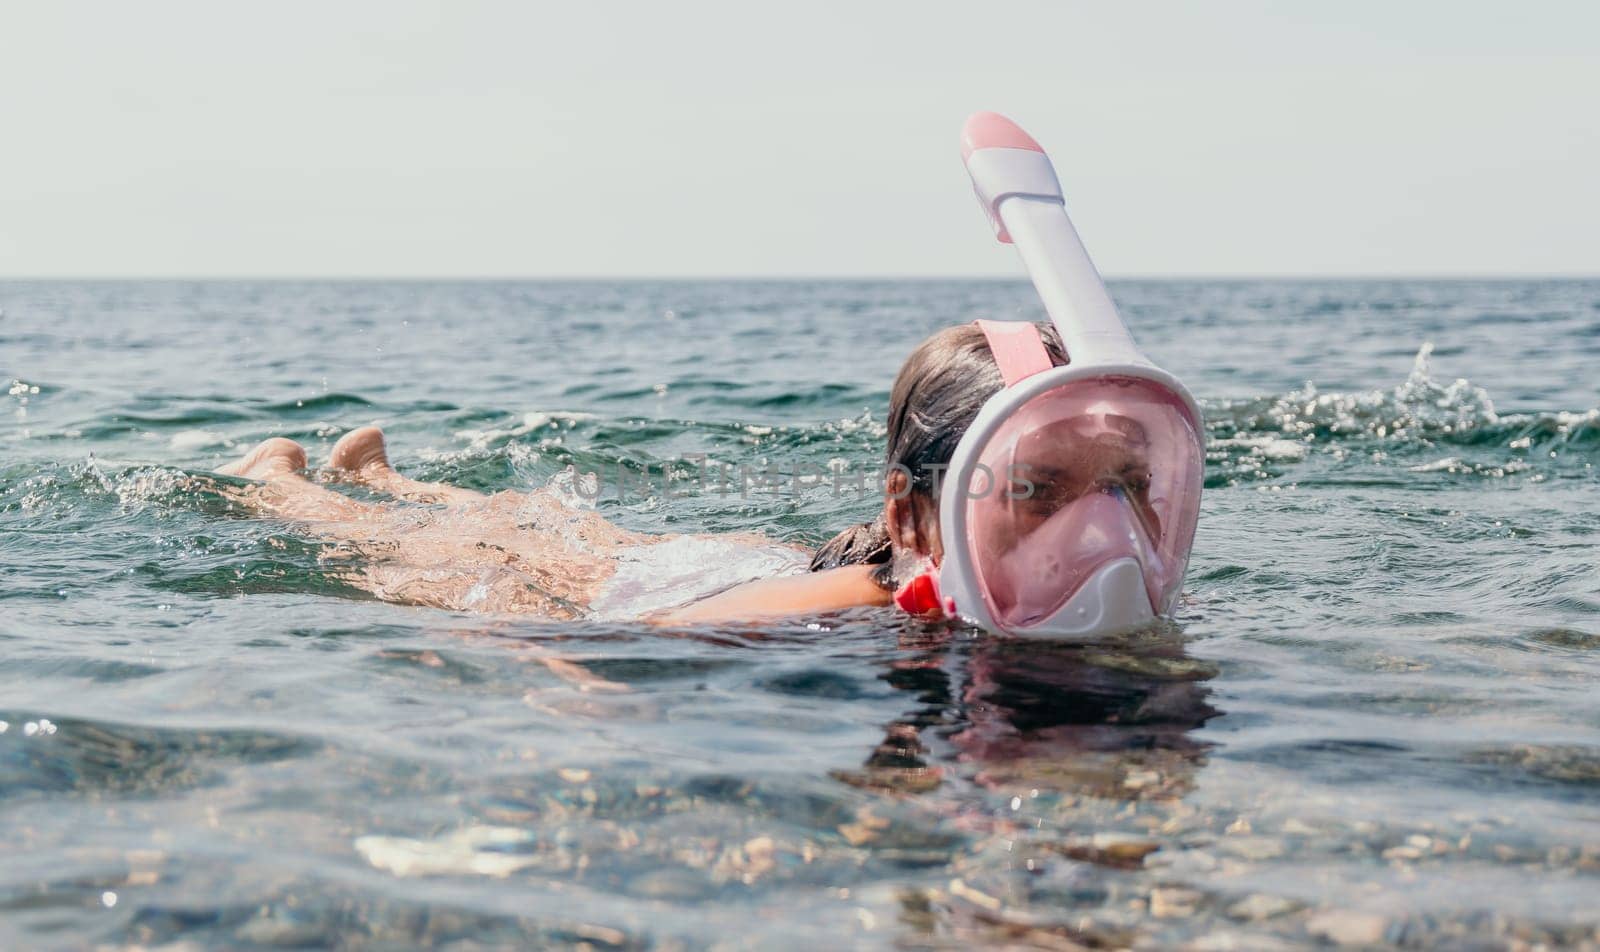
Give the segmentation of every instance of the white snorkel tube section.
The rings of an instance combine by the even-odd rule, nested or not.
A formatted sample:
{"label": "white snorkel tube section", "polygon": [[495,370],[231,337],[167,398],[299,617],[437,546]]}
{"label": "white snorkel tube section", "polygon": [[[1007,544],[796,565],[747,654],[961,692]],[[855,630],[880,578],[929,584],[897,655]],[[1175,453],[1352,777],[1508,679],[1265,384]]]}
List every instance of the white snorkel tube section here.
{"label": "white snorkel tube section", "polygon": [[968,119],[963,131],[963,157],[977,195],[1001,242],[1015,244],[1029,275],[1074,364],[1149,364],[1125,327],[1102,280],[1066,212],[1064,198],[1050,160],[1035,140],[1004,116],[981,111]]}

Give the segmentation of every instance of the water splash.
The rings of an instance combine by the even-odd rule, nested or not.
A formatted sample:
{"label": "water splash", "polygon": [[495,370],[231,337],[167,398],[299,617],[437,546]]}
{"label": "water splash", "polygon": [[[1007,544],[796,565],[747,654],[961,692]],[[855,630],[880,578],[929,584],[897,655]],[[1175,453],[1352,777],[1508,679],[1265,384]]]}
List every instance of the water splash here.
{"label": "water splash", "polygon": [[[1297,463],[1337,463],[1352,459],[1418,474],[1474,475],[1492,478],[1593,470],[1588,450],[1600,422],[1600,409],[1501,416],[1487,390],[1462,377],[1442,384],[1429,372],[1433,343],[1422,344],[1405,381],[1392,388],[1350,393],[1321,391],[1313,381],[1284,395],[1207,403],[1209,485],[1232,485],[1243,481],[1291,478]],[[1418,463],[1415,458],[1445,446],[1458,452]]]}

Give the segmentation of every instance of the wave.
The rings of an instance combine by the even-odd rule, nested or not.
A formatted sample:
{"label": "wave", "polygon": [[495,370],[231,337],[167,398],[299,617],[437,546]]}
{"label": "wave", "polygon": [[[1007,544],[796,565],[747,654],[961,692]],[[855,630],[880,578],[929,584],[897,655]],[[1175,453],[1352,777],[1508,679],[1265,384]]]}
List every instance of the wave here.
{"label": "wave", "polygon": [[[1354,392],[1323,392],[1314,382],[1283,394],[1205,402],[1208,488],[1276,481],[1289,483],[1338,471],[1345,477],[1398,484],[1453,478],[1526,479],[1592,477],[1600,442],[1600,409],[1500,415],[1487,391],[1464,378],[1442,383],[1430,375],[1431,344],[1423,344],[1406,379],[1394,387]],[[829,472],[871,472],[880,462],[886,429],[880,414],[867,409],[856,415],[805,423],[751,422],[611,415],[588,411],[467,409],[430,404],[382,407],[396,415],[395,457],[417,476],[487,491],[549,487],[572,494],[574,474],[657,480],[692,478],[706,466],[812,472],[807,491],[778,506],[789,530],[803,530],[807,513],[833,521],[864,504],[823,498]],[[51,508],[55,519],[90,501],[112,500],[123,516],[144,507],[224,515],[231,507],[211,477],[184,468],[144,463],[113,464],[92,457],[75,463],[13,464],[0,469],[0,515]],[[162,441],[175,452],[240,445],[238,435],[195,426],[205,417],[184,412],[175,416],[144,415],[143,424],[179,427]],[[381,406],[357,395],[330,394],[307,409],[368,411]],[[424,423],[420,438],[409,433],[415,416],[404,411],[445,412]],[[345,429],[331,423],[301,437],[329,441]],[[648,483],[637,509],[653,509]],[[694,515],[711,515],[716,504],[705,504]]]}
{"label": "wave", "polygon": [[[1351,393],[1321,392],[1314,383],[1282,395],[1204,403],[1208,436],[1208,486],[1231,485],[1247,480],[1275,479],[1292,474],[1294,464],[1362,462],[1382,469],[1402,468],[1407,473],[1505,477],[1523,474],[1538,477],[1592,472],[1593,450],[1600,446],[1600,409],[1500,415],[1487,391],[1463,378],[1442,384],[1430,375],[1431,342],[1422,345],[1407,379],[1394,388]],[[1445,455],[1418,462],[1417,458],[1443,450]]]}

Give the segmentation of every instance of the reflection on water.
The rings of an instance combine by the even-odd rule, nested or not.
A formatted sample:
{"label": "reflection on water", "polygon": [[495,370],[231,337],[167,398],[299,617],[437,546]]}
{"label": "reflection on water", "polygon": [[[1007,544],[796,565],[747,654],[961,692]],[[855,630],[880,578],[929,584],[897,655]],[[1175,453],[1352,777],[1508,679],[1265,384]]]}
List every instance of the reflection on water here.
{"label": "reflection on water", "polygon": [[[1219,713],[1208,704],[1204,681],[1217,673],[1214,667],[1184,656],[1181,633],[1174,629],[1141,634],[1136,649],[1122,644],[1067,645],[963,636],[944,631],[904,636],[901,645],[911,656],[893,663],[883,680],[915,697],[918,705],[888,727],[887,735],[860,772],[839,774],[841,779],[877,790],[918,792],[934,789],[947,769],[994,790],[1025,789],[1110,798],[1176,797],[1187,789],[1208,745],[1188,734]],[[946,763],[930,766],[930,757]]]}
{"label": "reflection on water", "polygon": [[[1168,627],[1098,643],[1069,645],[1001,640],[940,628],[909,631],[900,638],[905,655],[889,663],[882,679],[913,697],[915,706],[889,724],[884,738],[858,770],[835,771],[836,779],[889,796],[915,796],[925,803],[939,803],[952,824],[977,838],[951,865],[965,873],[947,885],[902,893],[902,923],[929,938],[1102,945],[1127,943],[1137,935],[1128,918],[1102,915],[1112,895],[1138,896],[1138,885],[1120,883],[1162,845],[1145,830],[1125,834],[1103,824],[1109,810],[1137,810],[1144,800],[1170,810],[1191,788],[1210,745],[1191,734],[1219,712],[1209,704],[1206,681],[1217,674],[1215,666],[1186,656],[1181,631]],[[1008,882],[1006,874],[1020,868],[1029,883]],[[1006,856],[995,866],[996,841],[1003,841]]]}

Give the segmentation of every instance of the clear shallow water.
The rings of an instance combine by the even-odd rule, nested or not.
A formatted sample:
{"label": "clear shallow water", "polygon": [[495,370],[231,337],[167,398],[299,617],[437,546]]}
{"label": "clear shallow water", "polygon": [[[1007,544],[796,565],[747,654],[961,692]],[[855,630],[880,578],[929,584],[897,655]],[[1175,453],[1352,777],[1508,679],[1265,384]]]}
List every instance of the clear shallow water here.
{"label": "clear shallow water", "polygon": [[[568,465],[643,473],[694,453],[750,467],[875,463],[890,379],[910,346],[937,327],[982,316],[1036,317],[1031,290],[1015,283],[0,283],[0,844],[0,946],[199,945],[242,947],[588,944],[595,947],[1033,945],[1263,947],[1331,942],[1425,946],[1595,943],[1600,920],[1600,481],[1600,282],[1211,282],[1120,283],[1113,290],[1147,350],[1191,383],[1209,418],[1208,490],[1181,618],[1172,628],[1096,645],[1045,651],[869,612],[763,627],[665,633],[627,625],[553,624],[380,604],[344,586],[318,558],[322,545],[285,522],[243,518],[193,479],[271,434],[300,439],[317,462],[346,429],[379,422],[408,473],[490,490],[544,486]],[[797,493],[601,496],[599,510],[635,530],[752,530],[811,545],[871,513],[871,500],[812,484]],[[584,684],[557,656],[627,690]]]}

